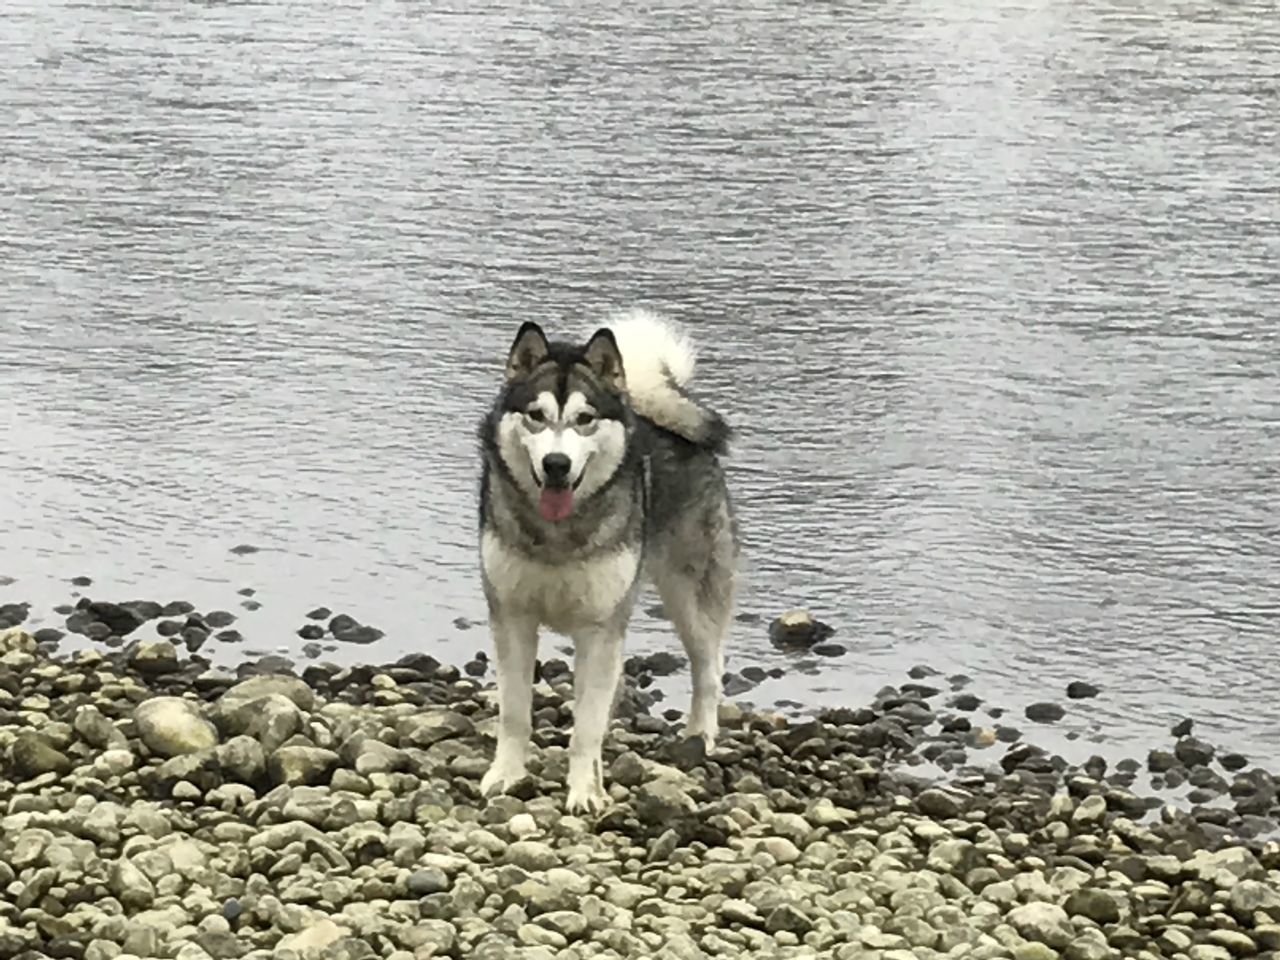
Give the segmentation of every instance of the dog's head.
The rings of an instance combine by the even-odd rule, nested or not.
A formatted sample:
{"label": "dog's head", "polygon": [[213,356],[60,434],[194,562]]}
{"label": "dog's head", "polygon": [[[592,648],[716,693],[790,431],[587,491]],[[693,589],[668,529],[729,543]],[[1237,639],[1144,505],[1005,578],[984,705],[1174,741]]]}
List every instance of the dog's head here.
{"label": "dog's head", "polygon": [[628,446],[628,418],[623,361],[613,334],[607,329],[599,329],[583,347],[549,341],[536,322],[524,322],[512,345],[506,367],[506,385],[500,401],[496,431],[499,450],[516,484],[532,498],[542,519],[555,524],[570,518],[578,505],[606,484],[622,463]]}

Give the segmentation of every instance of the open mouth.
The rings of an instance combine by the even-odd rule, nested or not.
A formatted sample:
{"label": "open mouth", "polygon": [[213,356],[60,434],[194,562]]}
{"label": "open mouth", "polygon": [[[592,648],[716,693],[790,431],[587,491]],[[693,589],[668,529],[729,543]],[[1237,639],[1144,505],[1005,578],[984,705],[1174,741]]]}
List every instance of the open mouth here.
{"label": "open mouth", "polygon": [[[560,523],[572,515],[575,503],[575,493],[580,485],[585,474],[585,463],[576,481],[571,485],[563,487],[551,487],[541,483],[538,504],[539,512],[543,519],[553,523]],[[534,480],[539,480],[535,473]]]}

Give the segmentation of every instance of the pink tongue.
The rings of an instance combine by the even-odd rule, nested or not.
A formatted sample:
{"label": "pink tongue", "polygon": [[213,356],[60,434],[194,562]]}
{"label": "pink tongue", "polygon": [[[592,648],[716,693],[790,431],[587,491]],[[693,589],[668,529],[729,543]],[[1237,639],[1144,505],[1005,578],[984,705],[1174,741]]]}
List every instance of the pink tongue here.
{"label": "pink tongue", "polygon": [[539,501],[539,509],[542,516],[545,520],[555,523],[561,522],[572,514],[574,494],[572,489],[555,490],[543,488]]}

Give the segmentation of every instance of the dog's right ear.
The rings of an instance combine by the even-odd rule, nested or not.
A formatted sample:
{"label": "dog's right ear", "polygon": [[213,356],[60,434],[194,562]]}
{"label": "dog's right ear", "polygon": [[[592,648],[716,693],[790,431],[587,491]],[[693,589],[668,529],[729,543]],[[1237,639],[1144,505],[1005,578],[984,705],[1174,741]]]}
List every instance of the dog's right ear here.
{"label": "dog's right ear", "polygon": [[521,327],[511,347],[506,368],[506,379],[510,381],[529,375],[534,369],[547,359],[549,352],[548,342],[540,326],[533,321],[526,321]]}

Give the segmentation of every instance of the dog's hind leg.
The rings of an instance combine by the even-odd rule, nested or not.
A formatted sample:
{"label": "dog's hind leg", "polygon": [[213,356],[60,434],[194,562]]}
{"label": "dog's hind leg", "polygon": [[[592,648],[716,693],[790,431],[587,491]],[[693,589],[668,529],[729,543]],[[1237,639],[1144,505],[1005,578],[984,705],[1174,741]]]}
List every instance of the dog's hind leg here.
{"label": "dog's hind leg", "polygon": [[481,781],[481,793],[486,796],[504,791],[525,776],[528,751],[532,733],[532,698],[533,676],[538,645],[538,622],[527,615],[513,616],[491,611],[491,621],[495,650],[499,707],[499,727],[494,761]]}
{"label": "dog's hind leg", "polygon": [[701,738],[709,751],[713,747],[718,731],[718,710],[721,697],[724,666],[724,647],[730,625],[736,589],[733,544],[726,540],[697,555],[692,551],[680,556],[674,552],[657,569],[664,572],[654,578],[665,612],[673,624],[690,662],[692,698],[685,736]]}
{"label": "dog's hind leg", "polygon": [[609,727],[621,681],[625,627],[626,620],[575,633],[574,726],[569,752],[567,813],[601,813],[610,803],[603,782],[602,757],[603,741]]}

